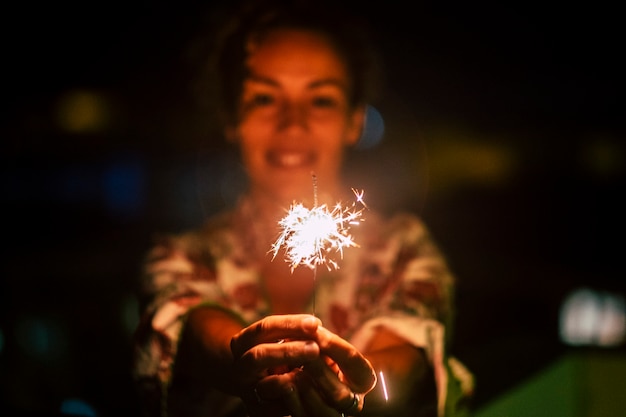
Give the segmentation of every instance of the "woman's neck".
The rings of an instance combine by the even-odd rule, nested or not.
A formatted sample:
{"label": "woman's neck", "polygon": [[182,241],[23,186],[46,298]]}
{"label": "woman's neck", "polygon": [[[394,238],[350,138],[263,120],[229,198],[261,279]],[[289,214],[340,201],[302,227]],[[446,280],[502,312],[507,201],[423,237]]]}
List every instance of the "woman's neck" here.
{"label": "woman's neck", "polygon": [[314,294],[315,288],[315,280],[314,271],[308,268],[302,267],[297,268],[291,271],[289,265],[281,259],[276,259],[273,261],[265,262],[261,271],[264,288],[268,300],[273,314],[312,313],[306,310]]}

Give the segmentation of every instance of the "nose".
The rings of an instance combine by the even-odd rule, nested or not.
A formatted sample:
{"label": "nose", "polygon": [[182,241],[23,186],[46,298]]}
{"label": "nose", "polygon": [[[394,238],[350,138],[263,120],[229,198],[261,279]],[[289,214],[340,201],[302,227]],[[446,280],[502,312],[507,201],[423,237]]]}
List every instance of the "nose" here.
{"label": "nose", "polygon": [[292,101],[285,101],[280,109],[278,128],[284,131],[291,130],[296,131],[303,130],[307,130],[308,126],[307,113],[304,107]]}

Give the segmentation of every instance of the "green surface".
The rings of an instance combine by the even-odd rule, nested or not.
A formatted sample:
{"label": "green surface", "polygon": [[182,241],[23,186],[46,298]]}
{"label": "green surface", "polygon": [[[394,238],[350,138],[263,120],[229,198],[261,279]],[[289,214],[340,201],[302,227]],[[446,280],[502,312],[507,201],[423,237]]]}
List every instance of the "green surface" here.
{"label": "green surface", "polygon": [[591,352],[578,351],[566,355],[529,380],[493,401],[474,413],[474,417],[530,417],[613,417],[626,416],[626,353],[609,351]]}

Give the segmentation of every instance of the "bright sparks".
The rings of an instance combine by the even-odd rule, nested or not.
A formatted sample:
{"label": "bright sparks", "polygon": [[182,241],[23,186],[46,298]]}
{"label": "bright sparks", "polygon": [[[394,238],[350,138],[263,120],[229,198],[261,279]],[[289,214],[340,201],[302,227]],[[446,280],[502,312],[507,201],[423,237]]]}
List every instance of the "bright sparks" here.
{"label": "bright sparks", "polygon": [[378,372],[380,376],[380,380],[382,384],[383,393],[384,395],[385,401],[388,401],[389,399],[387,388],[384,376],[383,371]]}
{"label": "bright sparks", "polygon": [[311,209],[306,208],[301,203],[293,204],[285,217],[279,222],[282,232],[271,248],[273,260],[283,246],[285,250],[285,259],[290,265],[292,270],[301,265],[314,269],[319,265],[325,265],[329,270],[338,268],[338,264],[333,258],[334,253],[343,257],[343,248],[358,246],[349,233],[350,227],[360,223],[363,210],[367,207],[363,200],[363,191],[352,190],[356,197],[356,201],[364,207],[357,210],[356,202],[347,208],[338,203],[331,211],[326,205],[316,206]]}

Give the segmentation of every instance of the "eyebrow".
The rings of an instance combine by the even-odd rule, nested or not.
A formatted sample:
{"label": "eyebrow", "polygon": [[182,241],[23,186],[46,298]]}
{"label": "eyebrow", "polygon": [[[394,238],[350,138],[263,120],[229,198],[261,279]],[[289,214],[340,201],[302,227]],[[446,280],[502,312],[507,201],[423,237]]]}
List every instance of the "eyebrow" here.
{"label": "eyebrow", "polygon": [[[327,86],[334,86],[345,91],[348,88],[342,82],[335,78],[330,77],[327,78],[316,80],[309,84],[306,88],[317,88]],[[271,78],[259,75],[251,74],[245,79],[250,81],[268,85],[274,87],[280,88],[280,84],[278,82]]]}
{"label": "eyebrow", "polygon": [[331,86],[335,86],[341,89],[346,89],[346,86],[342,82],[337,79],[333,78],[328,78],[324,79],[318,80],[310,84],[309,85],[310,88],[314,88],[321,87],[329,85]]}
{"label": "eyebrow", "polygon": [[274,80],[270,78],[262,76],[251,74],[245,78],[244,81],[251,81],[264,84],[270,85],[275,87],[279,87],[281,85]]}

